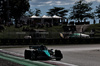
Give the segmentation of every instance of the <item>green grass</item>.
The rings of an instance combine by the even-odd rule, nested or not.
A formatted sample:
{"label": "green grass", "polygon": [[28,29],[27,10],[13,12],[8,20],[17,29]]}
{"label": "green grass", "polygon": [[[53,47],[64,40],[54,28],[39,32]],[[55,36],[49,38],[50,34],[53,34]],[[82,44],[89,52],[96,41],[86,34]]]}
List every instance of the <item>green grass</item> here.
{"label": "green grass", "polygon": [[4,26],[6,29],[2,32],[0,32],[0,38],[3,39],[9,39],[7,38],[11,39],[9,38],[13,39],[11,38],[17,39],[15,38],[23,37],[23,35],[20,35],[20,37],[17,33],[16,35],[16,32],[22,32],[22,27],[20,28],[15,28],[15,26],[9,26],[11,27]]}
{"label": "green grass", "polygon": [[91,31],[91,29],[95,29],[96,31],[100,31],[100,24],[93,24],[89,26],[86,30],[87,31]]}
{"label": "green grass", "polygon": [[43,29],[48,30],[46,31],[50,33],[49,34],[47,38],[60,38],[59,33],[62,32],[63,32],[62,26],[52,26],[54,27],[45,28]]}
{"label": "green grass", "polygon": [[[24,26],[19,28],[15,28],[15,26],[9,26],[11,27],[4,26],[6,29],[2,32],[0,32],[0,39],[8,39],[12,38],[10,39],[22,38],[26,35],[28,35],[28,31],[26,34],[16,34],[16,32],[22,32],[23,27],[28,27],[31,29],[31,28],[36,29],[38,28],[29,27],[30,26]],[[59,32],[62,32],[63,31],[62,26],[52,26],[54,27],[50,27],[46,28],[48,27],[40,28],[37,29],[44,29],[48,32],[49,32],[48,38],[59,38]]]}
{"label": "green grass", "polygon": [[52,26],[54,27],[45,28],[43,28],[49,32],[62,32],[63,31],[62,26]]}
{"label": "green grass", "polygon": [[95,33],[96,31],[95,35],[96,37],[100,37],[100,33],[96,33],[99,32],[100,32],[100,24],[93,24],[89,26],[86,30],[86,32],[89,32],[93,29],[95,29]]}

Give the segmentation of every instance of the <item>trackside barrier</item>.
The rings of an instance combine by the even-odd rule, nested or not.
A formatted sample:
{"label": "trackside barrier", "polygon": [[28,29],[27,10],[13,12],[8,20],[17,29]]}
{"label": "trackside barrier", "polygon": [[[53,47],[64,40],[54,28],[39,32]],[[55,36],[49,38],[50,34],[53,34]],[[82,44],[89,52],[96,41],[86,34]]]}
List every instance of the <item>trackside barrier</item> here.
{"label": "trackside barrier", "polygon": [[31,45],[44,44],[51,45],[56,44],[60,44],[58,45],[63,44],[96,44],[100,43],[100,38],[71,38],[69,39],[0,39],[0,45]]}

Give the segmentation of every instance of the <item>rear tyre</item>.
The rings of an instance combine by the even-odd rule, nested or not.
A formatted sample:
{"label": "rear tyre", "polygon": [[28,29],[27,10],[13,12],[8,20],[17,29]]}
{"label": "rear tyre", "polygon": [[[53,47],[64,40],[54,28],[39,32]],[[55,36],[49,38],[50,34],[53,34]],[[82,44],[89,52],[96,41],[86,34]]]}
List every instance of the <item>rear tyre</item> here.
{"label": "rear tyre", "polygon": [[31,57],[31,51],[29,50],[25,50],[24,53],[24,58],[26,59],[30,59]]}
{"label": "rear tyre", "polygon": [[37,51],[25,50],[24,54],[24,58],[27,59],[33,60],[37,60]]}
{"label": "rear tyre", "polygon": [[37,60],[37,52],[36,51],[32,51],[31,53],[31,57],[30,60]]}
{"label": "rear tyre", "polygon": [[60,50],[55,50],[55,56],[57,61],[60,61],[63,57],[63,56]]}

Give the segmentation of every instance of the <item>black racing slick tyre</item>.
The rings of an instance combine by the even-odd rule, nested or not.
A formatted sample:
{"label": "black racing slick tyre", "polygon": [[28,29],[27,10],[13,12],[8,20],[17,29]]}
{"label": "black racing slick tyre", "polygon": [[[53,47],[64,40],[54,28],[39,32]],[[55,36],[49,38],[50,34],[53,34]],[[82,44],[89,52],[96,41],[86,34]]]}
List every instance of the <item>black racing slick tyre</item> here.
{"label": "black racing slick tyre", "polygon": [[24,55],[25,59],[36,60],[37,60],[37,52],[36,51],[26,50],[25,49]]}
{"label": "black racing slick tyre", "polygon": [[26,59],[30,59],[31,57],[31,51],[29,50],[25,50],[24,53],[24,58]]}
{"label": "black racing slick tyre", "polygon": [[31,56],[30,60],[37,60],[37,51],[33,51],[31,52]]}
{"label": "black racing slick tyre", "polygon": [[55,56],[57,61],[60,61],[63,57],[63,56],[60,50],[55,50]]}

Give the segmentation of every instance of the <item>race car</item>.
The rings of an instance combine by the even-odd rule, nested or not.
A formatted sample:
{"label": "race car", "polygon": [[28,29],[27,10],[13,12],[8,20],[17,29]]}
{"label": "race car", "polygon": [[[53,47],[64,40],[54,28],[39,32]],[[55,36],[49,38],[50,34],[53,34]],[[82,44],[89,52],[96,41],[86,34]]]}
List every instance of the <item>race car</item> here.
{"label": "race car", "polygon": [[47,49],[47,47],[43,45],[36,45],[32,46],[29,46],[29,49],[27,49],[24,51],[24,55],[25,59],[36,60],[48,60],[55,59],[59,61],[63,58],[63,56],[60,50],[54,50],[53,52],[53,49]]}
{"label": "race car", "polygon": [[74,33],[70,35],[69,34],[68,38],[90,38],[90,36],[86,34],[78,33]]}

